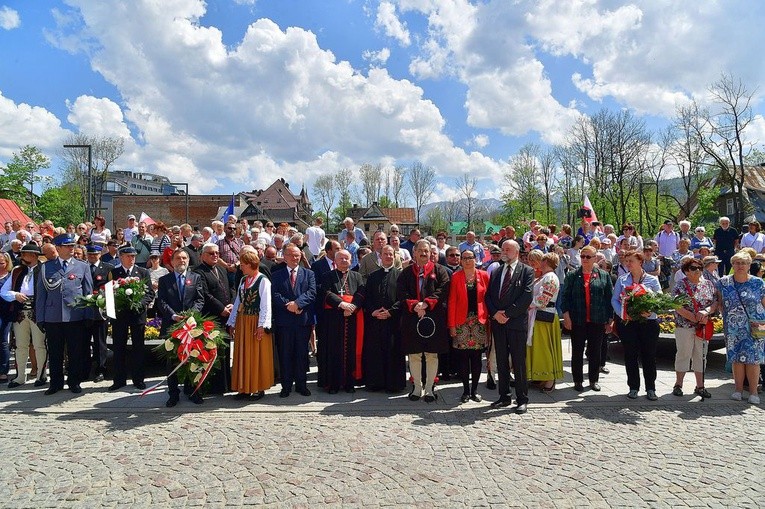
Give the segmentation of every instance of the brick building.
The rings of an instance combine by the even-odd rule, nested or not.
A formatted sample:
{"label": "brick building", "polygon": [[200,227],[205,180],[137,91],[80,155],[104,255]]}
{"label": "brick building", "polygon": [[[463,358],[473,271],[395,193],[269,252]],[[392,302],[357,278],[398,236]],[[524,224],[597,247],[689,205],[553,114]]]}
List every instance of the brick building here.
{"label": "brick building", "polygon": [[[113,200],[113,216],[116,224],[108,225],[114,231],[114,227],[124,227],[127,222],[126,218],[130,214],[134,214],[138,218],[143,211],[156,221],[161,221],[169,225],[179,225],[187,222],[193,227],[200,227],[209,226],[219,209],[227,207],[231,199],[231,194],[224,195],[171,195],[165,196],[133,195],[114,195]],[[240,198],[236,195],[235,200]]]}

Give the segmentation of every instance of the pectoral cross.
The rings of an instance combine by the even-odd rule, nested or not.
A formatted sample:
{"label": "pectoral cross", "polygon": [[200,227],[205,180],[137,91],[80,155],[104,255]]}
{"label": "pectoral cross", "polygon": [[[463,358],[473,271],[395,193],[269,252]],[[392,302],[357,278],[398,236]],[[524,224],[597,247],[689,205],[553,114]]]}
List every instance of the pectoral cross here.
{"label": "pectoral cross", "polygon": [[342,286],[338,293],[341,297],[344,296],[345,292],[345,290]]}

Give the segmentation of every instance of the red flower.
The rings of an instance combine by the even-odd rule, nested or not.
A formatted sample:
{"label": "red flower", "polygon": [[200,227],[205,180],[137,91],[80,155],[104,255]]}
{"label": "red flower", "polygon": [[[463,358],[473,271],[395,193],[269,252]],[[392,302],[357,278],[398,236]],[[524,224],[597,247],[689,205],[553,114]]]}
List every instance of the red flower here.
{"label": "red flower", "polygon": [[207,333],[208,333],[214,329],[215,325],[216,324],[212,321],[205,321],[203,324],[204,332]]}
{"label": "red flower", "polygon": [[201,350],[199,356],[196,358],[201,362],[206,363],[211,361],[213,358],[213,351],[211,350]]}

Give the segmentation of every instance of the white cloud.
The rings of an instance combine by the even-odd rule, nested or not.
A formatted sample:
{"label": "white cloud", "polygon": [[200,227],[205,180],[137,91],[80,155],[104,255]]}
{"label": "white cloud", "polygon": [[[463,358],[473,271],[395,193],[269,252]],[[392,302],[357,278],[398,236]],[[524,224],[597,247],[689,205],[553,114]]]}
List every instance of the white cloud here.
{"label": "white cloud", "polygon": [[20,17],[17,11],[7,6],[2,6],[0,9],[0,28],[7,30],[11,30],[19,27],[21,23]]}
{"label": "white cloud", "polygon": [[390,50],[387,48],[383,48],[382,50],[376,51],[367,50],[363,52],[362,57],[374,65],[378,65],[383,66],[387,62],[390,57]]}
{"label": "white cloud", "polygon": [[396,14],[396,9],[394,4],[389,1],[382,1],[378,7],[375,23],[375,26],[382,29],[386,35],[397,40],[401,46],[405,47],[409,46],[411,42],[410,35],[405,22],[400,21]]}
{"label": "white cloud", "polygon": [[484,148],[489,145],[490,141],[489,137],[483,133],[478,135],[474,135],[471,139],[466,142],[466,145],[470,146],[474,146],[480,148]]}
{"label": "white cloud", "polygon": [[60,148],[67,133],[61,126],[59,119],[53,114],[44,108],[30,105],[23,103],[17,104],[12,100],[3,96],[0,91],[0,158],[6,159],[14,152],[18,151],[20,147],[27,145],[33,145],[41,150],[49,153]]}

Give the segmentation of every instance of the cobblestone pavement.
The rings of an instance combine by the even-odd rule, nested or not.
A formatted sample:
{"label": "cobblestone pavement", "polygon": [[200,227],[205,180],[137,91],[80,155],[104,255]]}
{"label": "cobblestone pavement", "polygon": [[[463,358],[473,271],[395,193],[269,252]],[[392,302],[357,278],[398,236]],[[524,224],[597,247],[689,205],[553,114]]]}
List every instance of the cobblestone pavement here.
{"label": "cobblestone pavement", "polygon": [[[678,398],[669,394],[674,375],[665,360],[658,384],[660,401],[627,400],[623,367],[616,361],[603,379],[603,392],[578,394],[571,390],[570,376],[551,396],[532,389],[529,414],[519,416],[505,409],[492,411],[487,405],[495,396],[481,385],[485,402],[459,405],[460,384],[444,384],[434,405],[370,392],[328,395],[315,390],[312,397],[277,398],[278,386],[260,402],[246,403],[227,397],[208,398],[201,407],[184,400],[173,410],[164,409],[165,393],[140,398],[131,389],[114,395],[104,392],[108,383],[84,384],[84,393],[76,397],[67,391],[46,398],[34,388],[0,389],[0,448],[6,457],[0,490],[3,507],[230,506],[410,506],[649,507],[699,506],[726,507],[762,507],[765,494],[765,414],[760,407],[727,399],[732,389],[729,376],[720,371],[721,357],[711,358],[708,386],[714,397],[704,402],[690,396]],[[694,387],[689,375],[686,392]]]}

